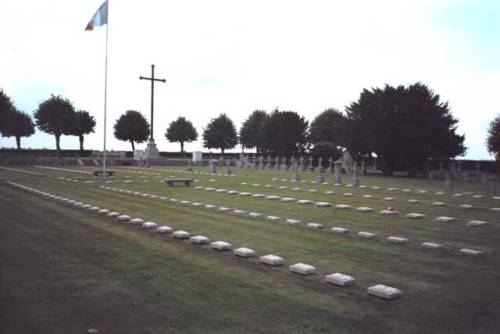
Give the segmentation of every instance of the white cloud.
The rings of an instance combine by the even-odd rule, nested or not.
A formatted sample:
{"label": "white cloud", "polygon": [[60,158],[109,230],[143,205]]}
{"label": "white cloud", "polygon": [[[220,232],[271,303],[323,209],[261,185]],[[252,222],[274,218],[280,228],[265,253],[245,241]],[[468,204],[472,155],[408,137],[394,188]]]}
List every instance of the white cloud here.
{"label": "white cloud", "polygon": [[[271,110],[275,108],[294,110],[311,119],[327,107],[343,108],[358,97],[362,89],[387,84],[407,84],[419,81],[426,83],[450,103],[455,116],[460,119],[459,131],[466,133],[469,158],[488,158],[484,145],[485,125],[500,109],[492,90],[500,84],[500,73],[483,67],[468,35],[435,21],[431,14],[458,1],[250,1],[153,1],[110,0],[108,145],[116,149],[130,149],[129,144],[115,140],[112,135],[112,124],[126,109],[139,109],[149,118],[149,84],[138,79],[139,75],[149,75],[151,62],[156,64],[156,75],[167,79],[167,84],[157,84],[155,94],[155,138],[161,150],[178,150],[178,144],[169,144],[162,135],[169,122],[182,115],[193,121],[199,131],[212,118],[225,111],[238,125],[255,109]],[[52,93],[61,94],[73,101],[77,108],[89,110],[98,120],[96,134],[86,138],[87,147],[102,148],[102,124],[104,45],[105,28],[98,28],[92,32],[83,32],[84,27],[99,5],[100,1],[67,1],[3,0],[0,12],[0,29],[8,32],[2,45],[2,56],[0,86],[29,112],[36,109],[38,103]],[[24,142],[29,146],[54,147],[51,137],[38,134]],[[77,147],[76,139],[65,138],[62,147]],[[197,143],[187,144],[187,149],[200,149],[201,139]],[[14,140],[1,138],[0,145],[14,145]]]}

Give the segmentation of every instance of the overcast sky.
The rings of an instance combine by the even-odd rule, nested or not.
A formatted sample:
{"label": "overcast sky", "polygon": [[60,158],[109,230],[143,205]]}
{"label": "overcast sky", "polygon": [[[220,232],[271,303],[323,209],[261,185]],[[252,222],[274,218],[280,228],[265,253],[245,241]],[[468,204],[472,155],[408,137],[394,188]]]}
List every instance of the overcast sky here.
{"label": "overcast sky", "polygon": [[[167,125],[181,115],[192,121],[200,134],[209,120],[225,112],[238,128],[253,110],[293,110],[311,120],[326,108],[342,109],[357,99],[363,88],[423,82],[449,103],[454,116],[459,119],[458,133],[466,135],[467,159],[491,159],[485,148],[486,129],[489,123],[500,111],[500,0],[357,0],[300,1],[262,0],[243,1],[199,0],[168,1],[164,0],[109,0],[108,149],[130,150],[130,144],[113,138],[113,123],[127,109],[140,110],[149,120],[150,85],[137,77],[150,74],[150,65],[155,64],[157,77],[167,78],[167,84],[156,84],[154,134],[160,150],[179,150],[179,144],[168,143],[164,136]],[[77,109],[88,110],[97,120],[96,133],[86,137],[85,148],[102,149],[105,26],[86,33],[85,27],[103,0],[1,0],[0,5],[0,86],[14,101],[18,108],[31,114],[43,100],[54,94],[69,98]],[[37,131],[32,137],[23,140],[23,147],[40,148],[55,148],[54,137]],[[60,146],[65,149],[78,149],[78,138],[63,136]],[[0,137],[0,147],[15,147],[15,139]],[[186,150],[202,149],[202,138],[195,143],[186,144]]]}

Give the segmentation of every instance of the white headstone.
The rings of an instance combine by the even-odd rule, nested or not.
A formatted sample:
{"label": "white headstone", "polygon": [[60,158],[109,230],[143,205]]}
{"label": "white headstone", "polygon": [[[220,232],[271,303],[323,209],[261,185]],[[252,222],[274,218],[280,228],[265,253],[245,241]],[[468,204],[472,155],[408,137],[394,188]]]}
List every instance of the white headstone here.
{"label": "white headstone", "polygon": [[354,284],[355,279],[351,276],[340,273],[336,273],[325,276],[325,281],[332,284],[345,287]]}

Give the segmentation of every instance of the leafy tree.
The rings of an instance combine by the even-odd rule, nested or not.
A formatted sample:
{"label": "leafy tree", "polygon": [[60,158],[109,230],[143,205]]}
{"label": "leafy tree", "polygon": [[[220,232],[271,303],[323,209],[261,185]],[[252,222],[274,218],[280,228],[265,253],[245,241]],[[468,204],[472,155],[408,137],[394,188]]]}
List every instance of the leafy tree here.
{"label": "leafy tree", "polygon": [[179,142],[181,147],[181,153],[184,153],[184,143],[194,141],[198,139],[198,134],[192,123],[183,117],[179,117],[178,119],[170,123],[165,135],[168,141],[173,142]]}
{"label": "leafy tree", "polygon": [[456,135],[457,120],[452,116],[447,103],[440,102],[440,97],[420,82],[406,87],[402,86],[394,87],[387,85],[382,89],[376,88],[370,91],[365,89],[361,94],[359,100],[351,104],[347,109],[347,146],[351,153],[366,154],[376,153],[382,169],[385,175],[392,175],[397,164],[407,166],[410,175],[414,175],[418,169],[423,169],[427,158],[451,158],[465,153],[464,136]]}
{"label": "leafy tree", "polygon": [[21,137],[29,137],[35,133],[35,127],[33,122],[30,116],[26,113],[15,110],[9,113],[7,118],[4,124],[3,136],[8,137],[16,137],[17,150],[21,149]]}
{"label": "leafy tree", "polygon": [[224,114],[222,114],[216,118],[211,120],[208,124],[206,129],[204,129],[203,135],[204,147],[211,148],[216,148],[221,149],[221,153],[224,154],[224,150],[233,148],[237,145],[238,141],[236,130],[234,124],[231,119]]}
{"label": "leafy tree", "polygon": [[36,126],[42,131],[54,135],[56,140],[56,147],[59,154],[60,149],[60,135],[71,135],[73,130],[75,109],[70,101],[59,96],[51,95],[51,97],[41,103],[35,112]]}
{"label": "leafy tree", "polygon": [[262,142],[261,137],[263,124],[267,117],[266,111],[256,110],[245,120],[240,130],[239,140],[242,147],[249,149],[255,147],[258,155],[261,153]]}
{"label": "leafy tree", "polygon": [[94,130],[96,123],[94,117],[90,115],[87,111],[80,110],[75,113],[74,118],[73,125],[72,134],[79,137],[80,151],[84,150],[83,144],[84,142],[84,135],[95,132]]}
{"label": "leafy tree", "polygon": [[495,154],[497,165],[497,175],[500,175],[500,113],[490,124],[488,130],[487,144],[487,148],[490,153]]}
{"label": "leafy tree", "polygon": [[346,124],[346,117],[336,109],[331,108],[327,109],[317,116],[315,118],[311,123],[310,130],[310,135],[311,143],[328,142],[332,143],[336,146],[345,146]]}
{"label": "leafy tree", "polygon": [[496,154],[500,153],[500,115],[499,113],[494,120],[490,122],[488,130],[487,144],[487,148],[489,153]]}
{"label": "leafy tree", "polygon": [[132,150],[135,151],[135,147],[134,142],[141,143],[147,140],[150,133],[150,129],[149,125],[147,121],[142,114],[137,111],[129,110],[117,120],[114,126],[114,135],[117,139],[130,142],[132,146]]}
{"label": "leafy tree", "polygon": [[14,112],[14,106],[9,96],[6,95],[3,90],[0,90],[0,133],[2,133],[6,121],[9,115],[10,114]]}
{"label": "leafy tree", "polygon": [[261,138],[264,150],[275,155],[284,155],[288,156],[292,154],[303,152],[307,147],[308,135],[308,121],[303,117],[292,111],[283,111],[275,110],[265,119],[262,129],[262,134]]}

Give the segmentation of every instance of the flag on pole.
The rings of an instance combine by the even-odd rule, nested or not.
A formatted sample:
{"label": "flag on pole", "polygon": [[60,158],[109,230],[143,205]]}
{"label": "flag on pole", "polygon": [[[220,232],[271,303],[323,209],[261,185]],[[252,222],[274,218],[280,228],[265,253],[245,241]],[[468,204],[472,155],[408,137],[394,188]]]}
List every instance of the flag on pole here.
{"label": "flag on pole", "polygon": [[89,22],[85,29],[87,31],[92,31],[94,27],[102,26],[103,25],[107,24],[108,18],[108,1],[106,0],[104,2],[99,8],[93,16]]}

